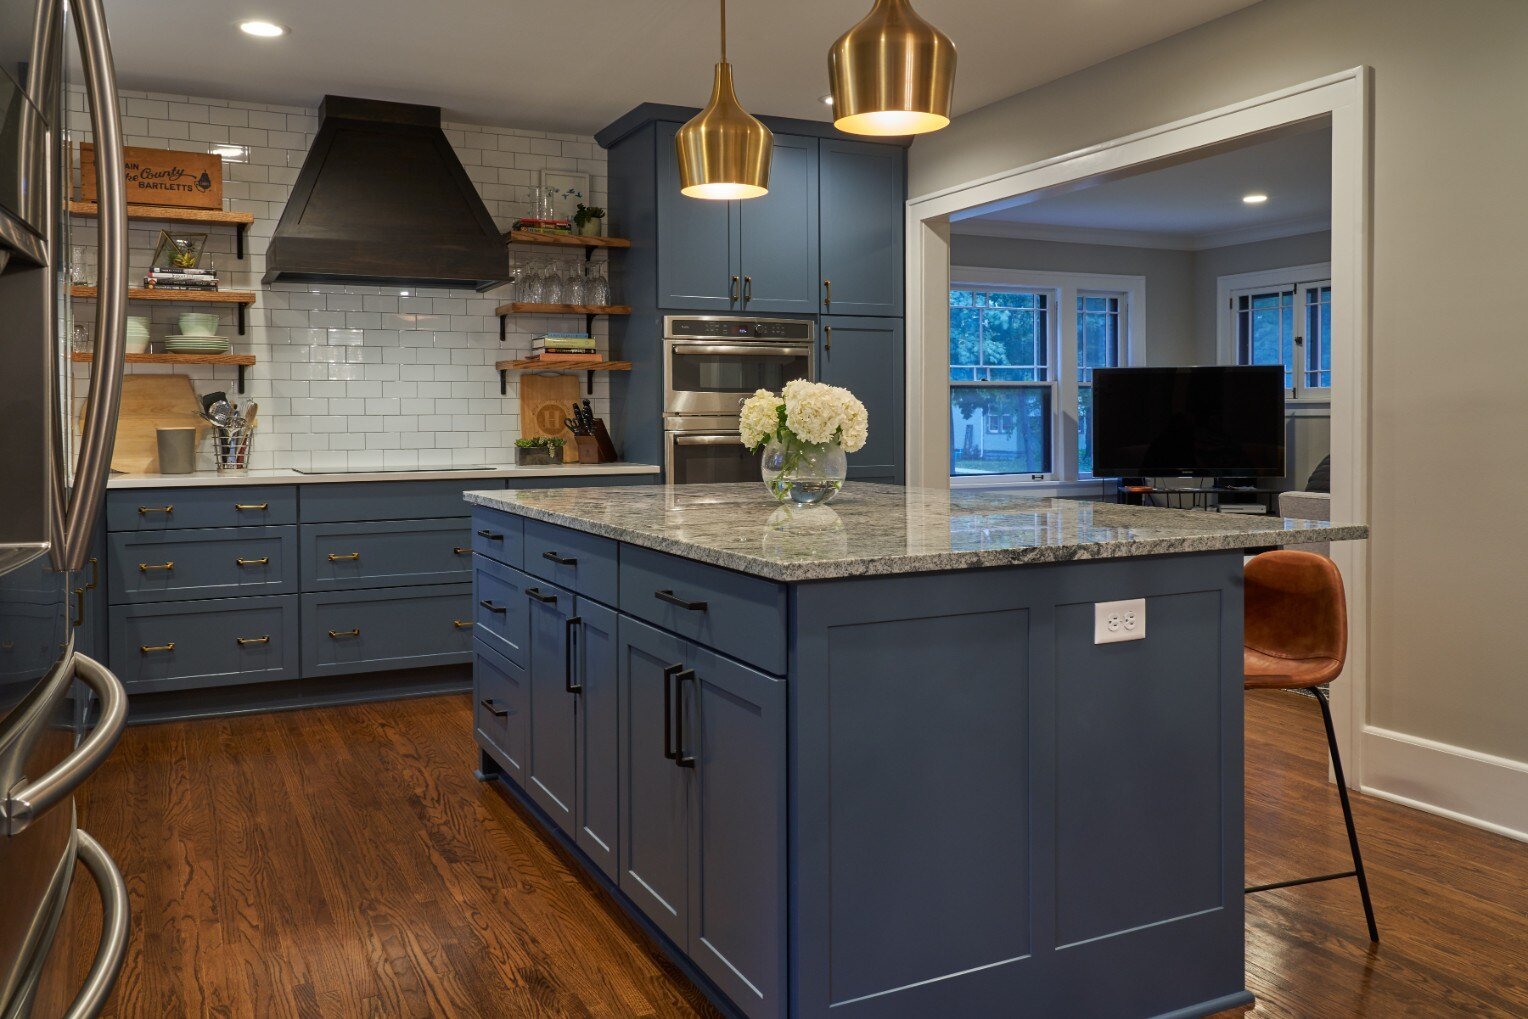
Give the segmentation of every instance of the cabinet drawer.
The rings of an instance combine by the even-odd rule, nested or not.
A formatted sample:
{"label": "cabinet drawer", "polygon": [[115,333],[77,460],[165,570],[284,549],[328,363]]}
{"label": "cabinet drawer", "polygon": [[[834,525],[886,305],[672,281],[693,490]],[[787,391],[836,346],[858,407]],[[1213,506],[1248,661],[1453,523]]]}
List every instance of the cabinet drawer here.
{"label": "cabinet drawer", "polygon": [[302,669],[305,677],[467,663],[471,656],[470,583],[428,587],[306,594],[302,595]]}
{"label": "cabinet drawer", "polygon": [[621,550],[620,610],[778,675],[786,672],[786,586],[627,544]]}
{"label": "cabinet drawer", "polygon": [[471,526],[473,551],[518,569],[523,565],[524,518],[500,511],[476,506],[473,511]]}
{"label": "cabinet drawer", "polygon": [[526,675],[522,667],[506,658],[482,640],[475,640],[473,689],[475,726],[480,742],[486,741],[516,783],[523,784],[523,772],[528,746],[529,694]]}
{"label": "cabinet drawer", "polygon": [[512,662],[523,667],[528,666],[529,604],[526,588],[537,582],[523,573],[477,555],[471,610],[477,638],[493,647]]}
{"label": "cabinet drawer", "polygon": [[609,605],[616,606],[618,591],[618,543],[611,539],[568,529],[528,518],[524,523],[524,569],[528,573]]}
{"label": "cabinet drawer", "polygon": [[160,531],[173,529],[292,524],[297,520],[297,497],[293,486],[228,486],[202,489],[157,489],[108,491],[106,495],[106,521],[108,531]]}
{"label": "cabinet drawer", "polygon": [[472,562],[467,523],[459,517],[410,521],[318,524],[302,524],[300,530],[303,590],[307,592],[361,589],[469,581]]}
{"label": "cabinet drawer", "polygon": [[136,533],[119,531],[108,536],[107,574],[109,602],[118,604],[297,593],[296,526],[263,527],[237,527]]}
{"label": "cabinet drawer", "polygon": [[463,491],[503,489],[503,481],[491,479],[465,479],[461,481],[413,481],[353,483],[347,484],[319,483],[302,486],[300,501],[300,521],[306,523],[469,517],[471,506],[462,499]]}
{"label": "cabinet drawer", "polygon": [[110,644],[113,670],[131,692],[142,693],[298,679],[298,595],[130,605],[113,608]]}

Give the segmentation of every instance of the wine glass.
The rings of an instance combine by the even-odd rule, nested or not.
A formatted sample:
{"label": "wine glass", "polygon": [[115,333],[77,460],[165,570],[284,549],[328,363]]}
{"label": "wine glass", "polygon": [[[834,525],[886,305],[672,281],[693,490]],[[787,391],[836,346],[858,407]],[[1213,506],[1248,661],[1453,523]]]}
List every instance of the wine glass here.
{"label": "wine glass", "polygon": [[521,287],[521,298],[523,302],[533,304],[545,303],[546,280],[539,261],[533,261],[525,272]]}
{"label": "wine glass", "polygon": [[564,303],[563,291],[564,287],[562,278],[555,262],[547,265],[543,275],[544,287],[543,302],[547,304],[557,304]]}
{"label": "wine glass", "polygon": [[602,262],[595,270],[594,274],[588,283],[587,292],[588,301],[591,305],[608,306],[611,302],[611,298],[609,282],[605,276],[605,267]]}
{"label": "wine glass", "polygon": [[586,303],[587,286],[584,272],[584,268],[581,264],[575,263],[570,267],[564,282],[564,290],[563,297],[565,302],[574,305],[582,305]]}

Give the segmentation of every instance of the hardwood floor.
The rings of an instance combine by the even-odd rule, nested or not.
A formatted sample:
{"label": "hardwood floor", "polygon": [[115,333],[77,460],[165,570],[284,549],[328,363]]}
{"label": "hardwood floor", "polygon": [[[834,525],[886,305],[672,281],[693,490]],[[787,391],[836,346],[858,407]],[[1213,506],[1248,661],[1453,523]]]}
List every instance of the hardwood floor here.
{"label": "hardwood floor", "polygon": [[[708,1016],[716,1014],[631,923],[496,791],[471,779],[470,700],[456,696],[134,728],[80,799],[81,822],[110,850],[129,879],[135,920],[128,961],[108,1014],[127,1017],[574,1016]],[[1258,998],[1255,1017],[1528,1016],[1528,845],[1359,795],[1354,802],[1384,943],[1371,949],[1352,880],[1258,894],[1248,901],[1248,984]],[[1334,789],[1325,783],[1324,742],[1313,702],[1266,691],[1248,697],[1248,880],[1253,883],[1347,868],[1347,849]],[[88,959],[95,923],[84,922],[73,954]],[[76,893],[77,920],[97,908]]]}

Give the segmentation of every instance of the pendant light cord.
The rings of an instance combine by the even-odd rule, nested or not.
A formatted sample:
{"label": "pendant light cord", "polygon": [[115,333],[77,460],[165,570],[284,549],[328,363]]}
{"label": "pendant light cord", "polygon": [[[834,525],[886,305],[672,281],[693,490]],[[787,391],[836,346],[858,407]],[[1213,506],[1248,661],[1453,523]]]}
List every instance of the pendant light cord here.
{"label": "pendant light cord", "polygon": [[720,9],[721,15],[720,30],[721,52],[721,63],[727,63],[726,37],[726,19],[725,4],[726,0],[720,0]]}

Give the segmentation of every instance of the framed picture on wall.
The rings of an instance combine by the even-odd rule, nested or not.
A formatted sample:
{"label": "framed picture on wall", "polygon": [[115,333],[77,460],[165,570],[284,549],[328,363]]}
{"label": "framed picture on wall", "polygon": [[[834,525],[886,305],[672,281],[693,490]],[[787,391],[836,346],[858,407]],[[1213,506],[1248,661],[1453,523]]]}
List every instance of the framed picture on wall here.
{"label": "framed picture on wall", "polygon": [[553,193],[553,207],[555,211],[555,218],[571,220],[579,203],[592,204],[591,191],[591,175],[585,172],[548,169],[541,169],[540,174],[540,185],[543,189],[550,188]]}

